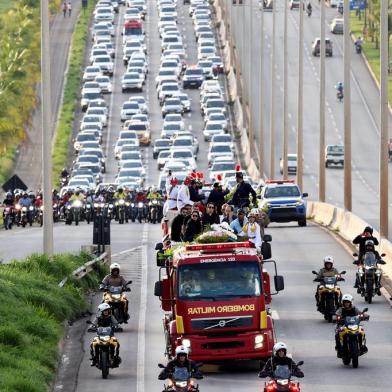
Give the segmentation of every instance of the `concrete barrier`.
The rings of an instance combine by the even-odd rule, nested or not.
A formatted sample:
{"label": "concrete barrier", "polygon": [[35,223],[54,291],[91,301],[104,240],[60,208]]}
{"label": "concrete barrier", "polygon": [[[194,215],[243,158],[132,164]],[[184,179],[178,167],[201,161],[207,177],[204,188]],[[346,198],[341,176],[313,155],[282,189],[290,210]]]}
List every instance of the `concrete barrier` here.
{"label": "concrete barrier", "polygon": [[350,212],[345,211],[343,219],[339,228],[339,234],[345,239],[351,242],[353,238],[363,231],[363,230],[368,224],[363,220]]}
{"label": "concrete barrier", "polygon": [[316,209],[317,213],[314,214],[314,220],[318,223],[328,226],[332,223],[335,213],[335,209],[337,208],[330,204],[326,203],[320,203],[317,203],[317,207]]}

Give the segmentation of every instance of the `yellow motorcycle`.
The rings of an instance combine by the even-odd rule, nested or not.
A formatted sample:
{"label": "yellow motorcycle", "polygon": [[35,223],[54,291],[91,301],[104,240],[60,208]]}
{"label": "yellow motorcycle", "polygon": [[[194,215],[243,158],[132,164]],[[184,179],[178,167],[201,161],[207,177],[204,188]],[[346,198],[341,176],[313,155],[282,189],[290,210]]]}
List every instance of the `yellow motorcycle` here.
{"label": "yellow motorcycle", "polygon": [[127,321],[127,313],[126,313],[128,305],[128,300],[124,292],[129,292],[131,291],[130,287],[125,287],[133,282],[129,280],[124,287],[118,286],[119,287],[113,286],[108,286],[101,288],[104,292],[103,296],[102,303],[106,303],[110,305],[112,310],[112,313],[116,319],[120,324]]}
{"label": "yellow motorcycle", "polygon": [[[324,315],[324,319],[328,321],[328,322],[332,322],[334,316],[341,303],[342,294],[337,282],[346,280],[340,276],[343,275],[347,272],[343,270],[339,275],[327,277],[317,278],[314,279],[315,282],[319,282],[318,290],[319,306],[319,311]],[[318,275],[317,271],[312,271],[313,274]]]}

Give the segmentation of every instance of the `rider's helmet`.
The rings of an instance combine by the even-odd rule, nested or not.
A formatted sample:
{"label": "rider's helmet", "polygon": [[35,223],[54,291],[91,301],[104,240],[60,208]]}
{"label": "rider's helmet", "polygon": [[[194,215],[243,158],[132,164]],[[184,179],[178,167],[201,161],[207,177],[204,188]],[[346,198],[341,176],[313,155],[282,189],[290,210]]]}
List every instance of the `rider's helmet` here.
{"label": "rider's helmet", "polygon": [[344,308],[350,309],[352,307],[353,303],[353,298],[351,294],[344,294],[342,298],[342,303]]}
{"label": "rider's helmet", "polygon": [[177,358],[180,356],[184,356],[188,357],[189,351],[187,347],[183,345],[176,347],[175,353]]}
{"label": "rider's helmet", "polygon": [[120,187],[117,189],[118,193],[123,193],[123,189],[124,188]]}
{"label": "rider's helmet", "polygon": [[112,263],[110,266],[110,272],[113,273],[115,269],[116,270],[117,270],[119,275],[120,271],[120,265],[117,263]]}
{"label": "rider's helmet", "polygon": [[150,188],[151,193],[156,193],[157,191],[156,186],[152,185],[154,186],[151,186],[151,190]]}
{"label": "rider's helmet", "polygon": [[276,356],[279,351],[284,350],[286,356],[287,354],[287,345],[285,343],[281,342],[278,342],[274,345],[273,350],[273,355]]}
{"label": "rider's helmet", "polygon": [[324,259],[324,265],[327,270],[328,270],[332,269],[334,261],[334,260],[332,256],[326,256]]}
{"label": "rider's helmet", "polygon": [[8,199],[12,199],[12,193],[11,192],[7,192],[6,197]]}
{"label": "rider's helmet", "polygon": [[102,303],[98,306],[99,316],[109,316],[111,312],[111,308],[109,304],[105,303]]}
{"label": "rider's helmet", "polygon": [[364,230],[364,233],[369,233],[371,236],[373,233],[373,228],[370,226],[366,226]]}
{"label": "rider's helmet", "polygon": [[80,191],[78,188],[75,193],[76,196],[79,196],[80,195]]}
{"label": "rider's helmet", "polygon": [[366,251],[374,251],[374,244],[373,240],[367,240],[365,243],[365,247]]}

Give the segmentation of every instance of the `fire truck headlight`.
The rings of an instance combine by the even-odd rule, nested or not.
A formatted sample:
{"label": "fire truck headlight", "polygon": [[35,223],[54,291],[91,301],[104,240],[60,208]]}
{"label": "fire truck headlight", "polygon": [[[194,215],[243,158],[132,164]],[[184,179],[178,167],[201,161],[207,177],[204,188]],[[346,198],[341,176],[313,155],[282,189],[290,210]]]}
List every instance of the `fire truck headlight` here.
{"label": "fire truck headlight", "polygon": [[255,349],[258,349],[263,347],[264,336],[261,333],[260,335],[256,335],[255,338]]}
{"label": "fire truck headlight", "polygon": [[188,348],[192,347],[191,346],[191,341],[188,339],[183,339],[182,341],[182,345]]}

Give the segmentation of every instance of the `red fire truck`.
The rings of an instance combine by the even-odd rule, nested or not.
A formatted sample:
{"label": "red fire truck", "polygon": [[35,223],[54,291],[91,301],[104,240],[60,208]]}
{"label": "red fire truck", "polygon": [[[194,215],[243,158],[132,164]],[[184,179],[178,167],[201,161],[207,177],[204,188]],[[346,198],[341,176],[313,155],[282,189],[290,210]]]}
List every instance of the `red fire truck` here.
{"label": "red fire truck", "polygon": [[[162,244],[157,245],[158,252],[157,263],[160,267],[159,280],[155,285],[155,295],[160,298],[162,308],[165,312],[163,321],[166,340],[166,355],[172,359],[176,347],[181,344],[189,347],[194,360],[211,362],[232,359],[257,359],[270,357],[274,342],[274,331],[272,319],[266,307],[271,301],[271,296],[284,289],[283,277],[278,275],[275,261],[271,260],[270,236],[265,234],[262,250],[264,257],[261,257],[251,243],[247,242],[184,245],[175,250],[172,256],[163,258],[158,254],[162,252]],[[275,292],[270,291],[270,275],[265,269],[267,264],[271,265],[274,276]]]}
{"label": "red fire truck", "polygon": [[128,41],[132,40],[137,39],[140,41],[144,41],[144,33],[143,24],[141,20],[129,20],[124,23],[123,32],[122,30],[123,39],[123,43],[125,43]]}

